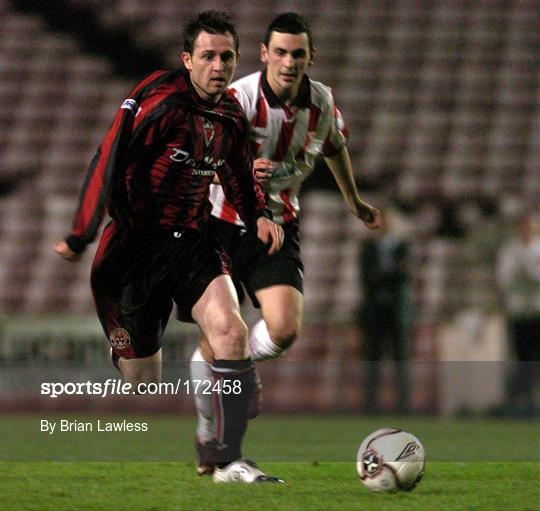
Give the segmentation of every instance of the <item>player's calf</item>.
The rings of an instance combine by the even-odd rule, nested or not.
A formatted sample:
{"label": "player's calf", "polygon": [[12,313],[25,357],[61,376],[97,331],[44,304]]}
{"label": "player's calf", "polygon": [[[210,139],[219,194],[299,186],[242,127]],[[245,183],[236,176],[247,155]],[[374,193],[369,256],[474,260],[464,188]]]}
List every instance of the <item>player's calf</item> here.
{"label": "player's calf", "polygon": [[255,385],[255,367],[250,359],[244,360],[215,360],[212,365],[212,372],[218,392],[214,393],[213,398],[215,425],[215,437],[218,443],[218,448],[215,453],[216,457],[214,461],[218,467],[226,465],[241,457],[241,445],[247,426],[249,405]]}

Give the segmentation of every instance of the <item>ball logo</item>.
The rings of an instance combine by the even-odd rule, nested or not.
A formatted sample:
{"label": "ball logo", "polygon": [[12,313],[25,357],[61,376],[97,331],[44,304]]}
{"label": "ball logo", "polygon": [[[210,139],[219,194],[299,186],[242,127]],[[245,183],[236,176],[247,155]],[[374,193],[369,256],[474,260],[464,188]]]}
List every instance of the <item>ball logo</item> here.
{"label": "ball logo", "polygon": [[121,350],[126,349],[130,344],[130,337],[128,332],[123,328],[115,328],[110,334],[109,338],[111,346],[116,349]]}
{"label": "ball logo", "polygon": [[398,461],[413,455],[419,447],[417,443],[413,441],[408,443],[396,459],[396,461]]}
{"label": "ball logo", "polygon": [[364,454],[362,458],[362,462],[366,473],[369,476],[373,476],[381,470],[382,466],[381,460],[378,454],[368,449]]}

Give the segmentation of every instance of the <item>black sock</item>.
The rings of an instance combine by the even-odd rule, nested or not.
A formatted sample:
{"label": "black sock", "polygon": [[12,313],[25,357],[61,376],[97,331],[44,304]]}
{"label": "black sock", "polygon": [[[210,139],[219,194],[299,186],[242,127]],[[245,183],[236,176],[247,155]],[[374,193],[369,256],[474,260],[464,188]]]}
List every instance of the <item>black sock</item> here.
{"label": "black sock", "polygon": [[247,427],[250,398],[253,390],[255,376],[253,362],[249,359],[244,360],[215,360],[212,367],[216,390],[219,386],[219,391],[213,392],[213,399],[218,447],[215,461],[217,466],[221,468],[231,462],[241,457],[241,444]]}

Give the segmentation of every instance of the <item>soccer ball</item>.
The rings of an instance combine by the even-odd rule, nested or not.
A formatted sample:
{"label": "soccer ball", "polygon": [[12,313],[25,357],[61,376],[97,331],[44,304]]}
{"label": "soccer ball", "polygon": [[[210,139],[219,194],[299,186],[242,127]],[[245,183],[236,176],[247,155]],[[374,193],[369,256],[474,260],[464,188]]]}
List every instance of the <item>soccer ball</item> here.
{"label": "soccer ball", "polygon": [[380,492],[391,492],[400,490],[409,491],[415,488],[423,477],[426,457],[424,449],[420,441],[410,433],[395,428],[383,428],[372,433],[364,439],[358,450],[357,461],[357,472],[363,484],[373,491]]}

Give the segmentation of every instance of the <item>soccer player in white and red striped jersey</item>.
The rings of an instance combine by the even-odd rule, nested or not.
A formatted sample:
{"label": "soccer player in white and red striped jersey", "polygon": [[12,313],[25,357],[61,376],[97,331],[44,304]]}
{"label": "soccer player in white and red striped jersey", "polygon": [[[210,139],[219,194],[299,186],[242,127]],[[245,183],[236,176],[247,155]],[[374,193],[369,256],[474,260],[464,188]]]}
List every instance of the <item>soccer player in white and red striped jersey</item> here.
{"label": "soccer player in white and red striped jersey", "polygon": [[[338,185],[346,205],[370,230],[380,227],[381,219],[379,210],[362,201],[355,185],[350,157],[346,145],[347,130],[329,87],[308,77],[306,71],[313,58],[314,48],[310,29],[304,18],[295,13],[283,13],[270,23],[261,47],[261,59],[265,66],[264,70],[247,76],[232,83],[230,88],[244,110],[252,127],[251,142],[257,177],[263,185],[274,221],[282,225],[285,233],[285,240],[281,251],[271,256],[265,253],[263,244],[247,231],[235,208],[227,200],[220,185],[215,185],[210,193],[213,206],[211,223],[215,234],[221,241],[232,262],[233,279],[241,296],[245,287],[255,306],[261,308],[262,319],[252,327],[248,341],[251,359],[257,361],[279,357],[293,342],[301,326],[303,313],[303,268],[299,250],[299,235],[297,218],[299,211],[298,193],[303,182],[312,170],[317,156],[323,156]],[[198,411],[197,446],[199,475],[213,473],[208,454],[216,440],[211,397],[200,395],[195,397]],[[208,343],[203,339],[193,356],[191,366],[192,378],[198,380],[211,379],[210,364],[214,357]],[[254,401],[252,416],[259,412]]]}

